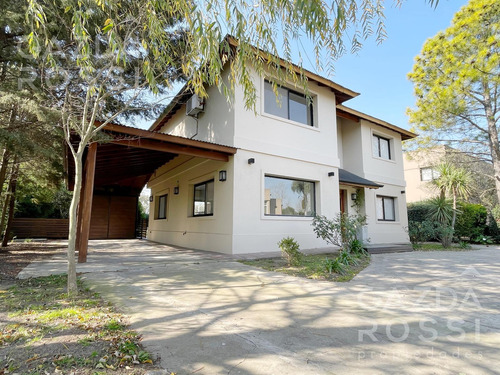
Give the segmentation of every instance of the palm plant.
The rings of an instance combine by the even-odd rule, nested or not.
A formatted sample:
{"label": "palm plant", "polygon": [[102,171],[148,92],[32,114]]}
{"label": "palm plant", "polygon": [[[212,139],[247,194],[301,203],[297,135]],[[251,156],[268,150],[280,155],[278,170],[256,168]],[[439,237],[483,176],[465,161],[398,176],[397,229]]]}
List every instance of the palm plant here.
{"label": "palm plant", "polygon": [[439,177],[433,181],[434,185],[440,190],[440,198],[444,199],[447,194],[452,196],[452,206],[453,210],[451,220],[451,227],[454,228],[456,220],[457,208],[457,202],[458,198],[467,199],[471,193],[470,186],[472,182],[472,178],[470,173],[464,169],[455,166],[448,162],[443,162],[436,167]]}

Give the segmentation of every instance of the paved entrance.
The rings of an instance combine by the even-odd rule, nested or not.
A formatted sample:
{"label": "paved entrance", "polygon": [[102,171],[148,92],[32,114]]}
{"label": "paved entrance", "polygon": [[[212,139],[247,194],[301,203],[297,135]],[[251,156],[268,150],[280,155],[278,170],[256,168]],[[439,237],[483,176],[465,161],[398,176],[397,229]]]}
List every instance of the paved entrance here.
{"label": "paved entrance", "polygon": [[[349,283],[329,283],[295,278],[251,268],[218,254],[175,249],[142,241],[90,242],[89,263],[79,268],[90,285],[124,309],[132,318],[133,328],[142,334],[145,348],[160,358],[162,367],[179,374],[358,374],[497,374],[500,368],[500,249],[492,248],[463,252],[422,252],[374,255],[370,266]],[[21,276],[54,271],[65,264],[57,261],[50,266],[46,264],[32,264]]]}

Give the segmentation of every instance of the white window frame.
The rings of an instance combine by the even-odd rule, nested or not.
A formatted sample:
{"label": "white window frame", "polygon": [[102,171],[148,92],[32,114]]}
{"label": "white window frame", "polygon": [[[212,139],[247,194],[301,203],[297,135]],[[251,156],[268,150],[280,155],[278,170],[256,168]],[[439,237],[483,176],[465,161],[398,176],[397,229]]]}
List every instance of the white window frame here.
{"label": "white window frame", "polygon": [[[427,182],[432,181],[438,178],[439,178],[439,173],[432,167],[421,167],[420,170],[420,180],[423,182]],[[423,179],[423,170],[430,170],[431,178],[429,179]]]}

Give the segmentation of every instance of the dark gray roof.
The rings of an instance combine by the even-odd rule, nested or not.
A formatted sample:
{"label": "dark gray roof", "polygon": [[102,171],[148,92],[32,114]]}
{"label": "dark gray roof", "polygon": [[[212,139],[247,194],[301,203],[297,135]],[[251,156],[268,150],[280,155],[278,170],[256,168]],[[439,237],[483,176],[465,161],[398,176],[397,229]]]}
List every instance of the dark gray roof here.
{"label": "dark gray roof", "polygon": [[339,168],[339,183],[354,186],[367,187],[373,189],[377,189],[383,187],[383,185],[378,184],[374,182],[363,178],[355,174]]}

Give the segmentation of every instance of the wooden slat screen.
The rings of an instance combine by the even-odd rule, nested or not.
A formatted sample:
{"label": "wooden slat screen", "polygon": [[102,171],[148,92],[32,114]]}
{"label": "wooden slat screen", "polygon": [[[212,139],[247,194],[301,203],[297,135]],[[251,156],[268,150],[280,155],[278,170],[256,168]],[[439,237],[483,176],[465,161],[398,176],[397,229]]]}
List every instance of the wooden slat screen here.
{"label": "wooden slat screen", "polygon": [[45,238],[60,239],[69,237],[68,236],[69,219],[56,219],[34,218],[14,218],[12,227],[12,231],[17,238]]}

